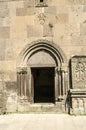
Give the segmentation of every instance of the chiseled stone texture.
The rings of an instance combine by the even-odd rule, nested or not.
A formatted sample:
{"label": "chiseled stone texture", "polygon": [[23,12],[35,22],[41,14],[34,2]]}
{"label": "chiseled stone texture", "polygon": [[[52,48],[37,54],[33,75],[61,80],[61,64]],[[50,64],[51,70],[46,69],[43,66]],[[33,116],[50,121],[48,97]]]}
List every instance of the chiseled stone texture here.
{"label": "chiseled stone texture", "polygon": [[[39,0],[0,0],[0,83],[0,92],[2,89],[3,83],[4,81],[4,86],[5,88],[4,93],[6,94],[3,102],[8,104],[4,107],[9,111],[17,111],[17,64],[20,54],[28,44],[39,39],[49,40],[50,41],[58,45],[62,50],[65,54],[67,58],[67,67],[69,67],[69,62],[71,57],[75,55],[86,55],[86,0],[46,0],[46,2],[45,6],[38,6],[39,4]],[[78,111],[78,108],[76,104],[76,100],[74,100],[74,111]],[[83,98],[85,106],[86,108],[86,100],[84,99]],[[79,110],[82,111],[82,105],[81,105]],[[23,107],[20,103],[18,107],[22,106],[21,110]],[[0,96],[4,95],[2,92]],[[70,87],[70,83],[68,87],[69,89]],[[82,104],[81,101],[80,99],[80,104]],[[85,112],[86,114],[86,110],[85,108]]]}
{"label": "chiseled stone texture", "polygon": [[6,39],[10,38],[10,28],[8,27],[0,27],[0,38],[2,39]]}

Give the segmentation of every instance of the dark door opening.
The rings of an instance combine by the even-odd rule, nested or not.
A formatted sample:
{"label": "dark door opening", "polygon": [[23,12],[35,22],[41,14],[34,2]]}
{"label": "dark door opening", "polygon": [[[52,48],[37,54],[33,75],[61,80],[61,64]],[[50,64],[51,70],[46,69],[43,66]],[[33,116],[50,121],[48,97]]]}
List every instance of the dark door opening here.
{"label": "dark door opening", "polygon": [[54,88],[55,90],[54,83],[54,67],[40,67],[38,68],[31,68],[31,71],[33,79],[32,82],[33,82],[32,85],[33,83],[34,95],[33,93],[34,99],[34,103],[54,103],[55,97],[55,92]]}

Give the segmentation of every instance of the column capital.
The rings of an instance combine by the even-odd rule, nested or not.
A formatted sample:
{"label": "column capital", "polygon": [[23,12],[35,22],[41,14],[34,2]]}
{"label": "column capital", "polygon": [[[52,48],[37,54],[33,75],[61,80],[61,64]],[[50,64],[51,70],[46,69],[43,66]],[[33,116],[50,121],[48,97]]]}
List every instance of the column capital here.
{"label": "column capital", "polygon": [[57,72],[61,70],[61,68],[57,66],[56,68],[55,66],[55,71]]}
{"label": "column capital", "polygon": [[22,74],[28,73],[27,72],[27,68],[25,67],[20,68],[22,67],[18,67],[17,69],[17,73]]}
{"label": "column capital", "polygon": [[68,66],[63,64],[61,67],[61,71],[66,72],[68,72]]}

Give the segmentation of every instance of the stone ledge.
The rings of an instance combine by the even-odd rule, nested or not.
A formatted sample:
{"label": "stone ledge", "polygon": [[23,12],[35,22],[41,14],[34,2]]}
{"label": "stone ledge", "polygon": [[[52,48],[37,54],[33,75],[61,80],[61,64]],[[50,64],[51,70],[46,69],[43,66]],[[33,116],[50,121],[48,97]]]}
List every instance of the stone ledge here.
{"label": "stone ledge", "polygon": [[75,98],[78,97],[76,98],[80,97],[82,98],[82,97],[86,98],[86,89],[70,89],[69,92],[71,98]]}

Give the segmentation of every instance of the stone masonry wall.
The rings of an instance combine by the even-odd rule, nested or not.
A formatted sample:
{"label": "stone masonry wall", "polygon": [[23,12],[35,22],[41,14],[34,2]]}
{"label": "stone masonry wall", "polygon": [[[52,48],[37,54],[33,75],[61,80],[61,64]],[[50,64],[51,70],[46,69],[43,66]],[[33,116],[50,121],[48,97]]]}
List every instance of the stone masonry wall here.
{"label": "stone masonry wall", "polygon": [[[0,0],[0,91],[2,88],[4,93],[5,92],[6,93],[8,98],[6,98],[5,103],[7,102],[7,106],[5,106],[7,110],[9,108],[10,111],[16,111],[17,109],[17,96],[16,98],[17,90],[17,85],[16,81],[17,79],[16,72],[16,68],[17,60],[21,51],[25,48],[26,45],[31,43],[33,41],[40,39],[45,39],[51,41],[52,41],[58,45],[64,52],[68,60],[68,64],[69,66],[69,61],[72,56],[77,55],[85,55],[86,53],[86,0],[46,0],[46,3],[47,7],[38,7],[37,4],[37,0]],[[10,103],[10,109],[9,107],[8,103],[9,105]]]}

